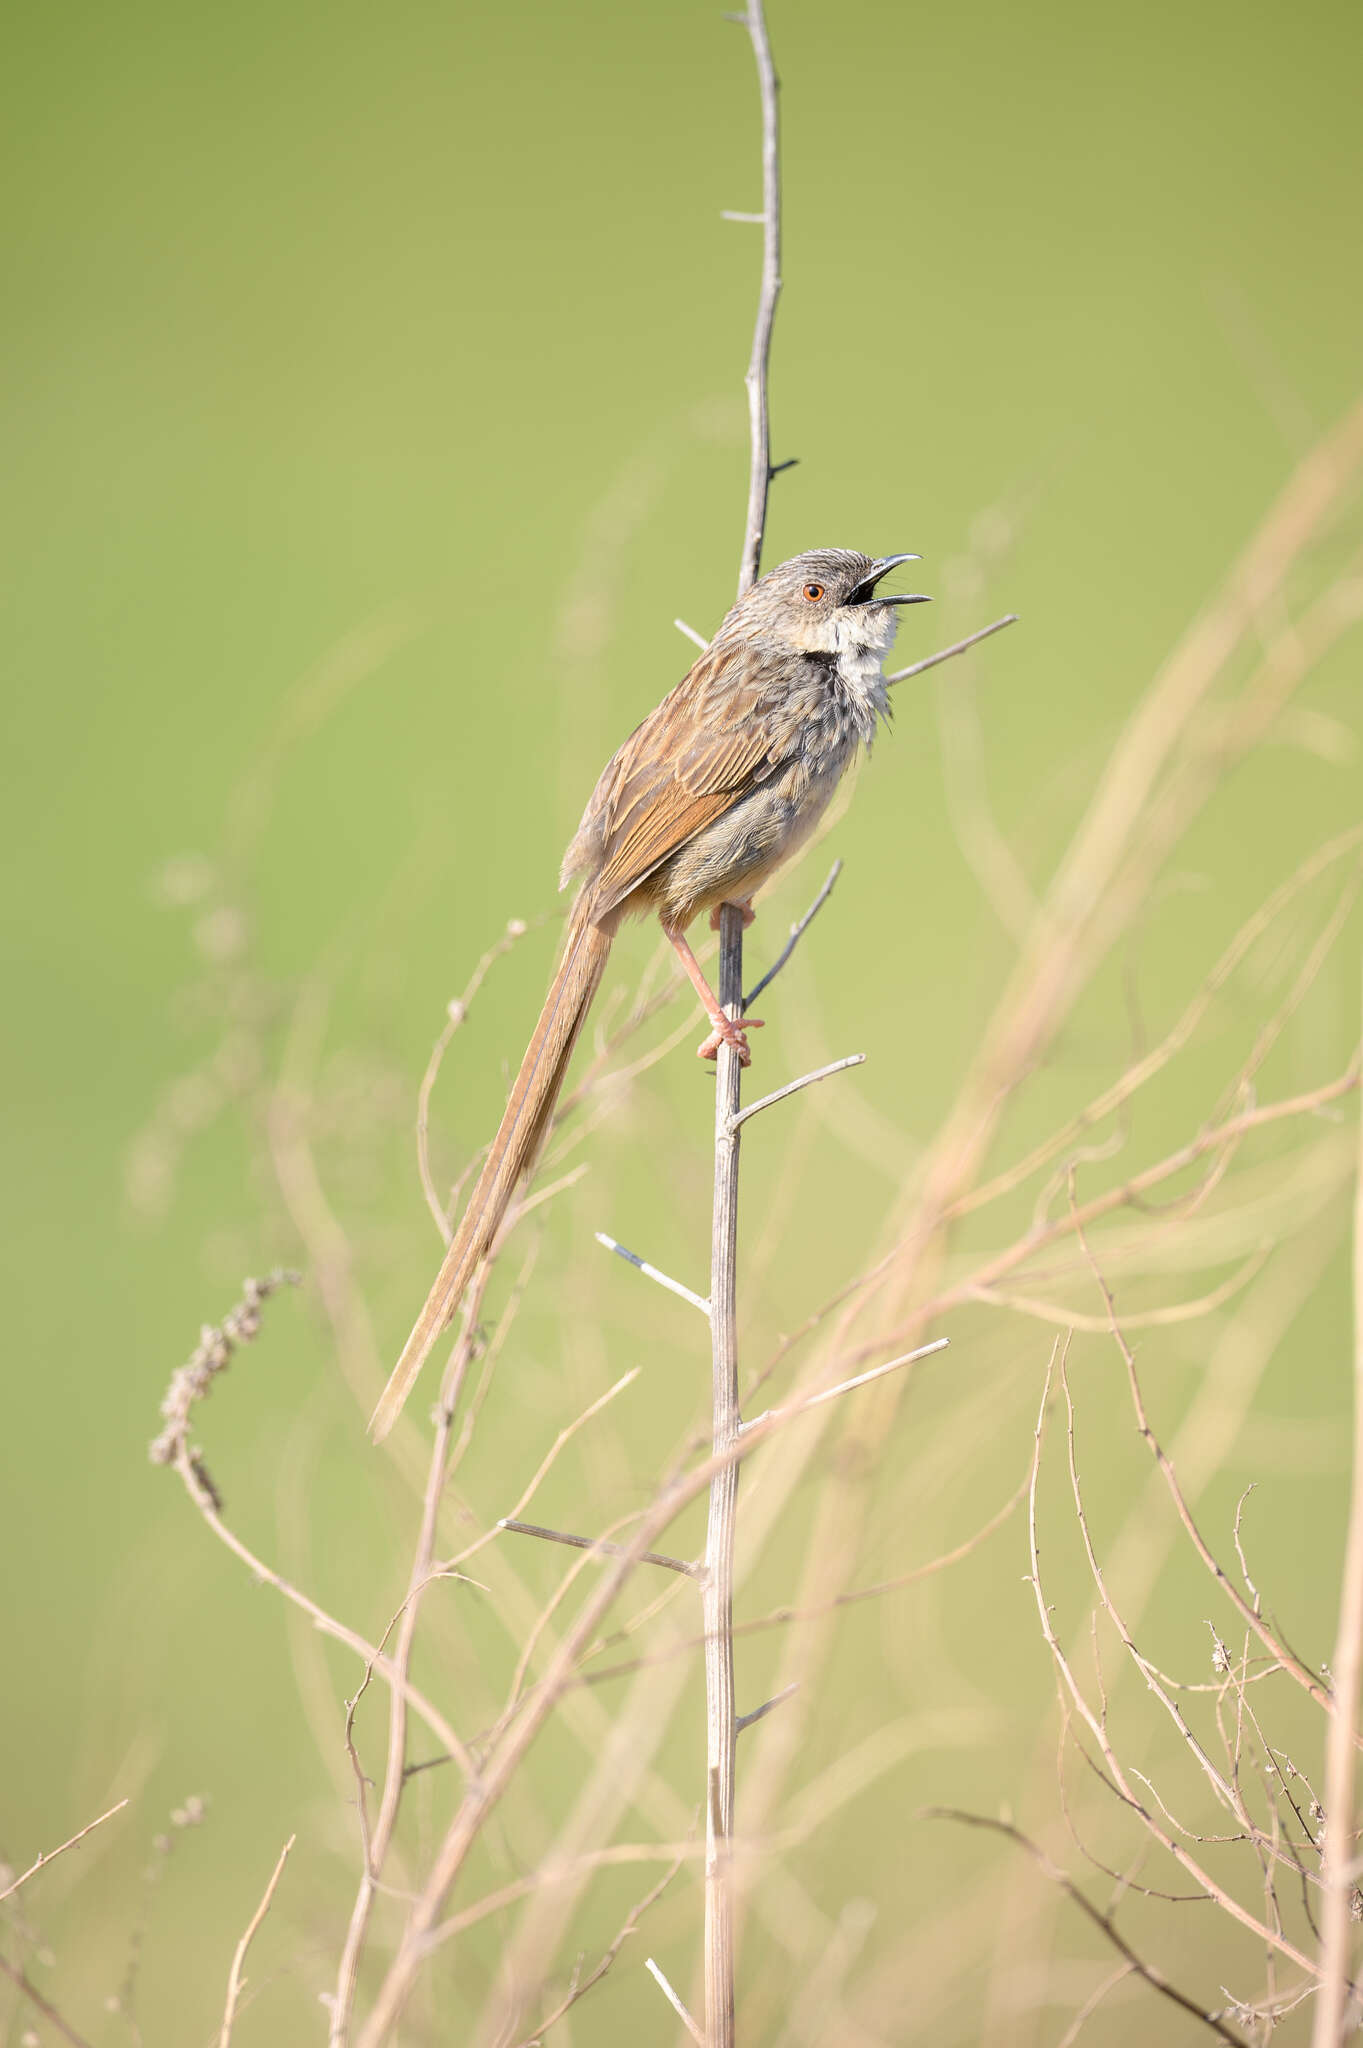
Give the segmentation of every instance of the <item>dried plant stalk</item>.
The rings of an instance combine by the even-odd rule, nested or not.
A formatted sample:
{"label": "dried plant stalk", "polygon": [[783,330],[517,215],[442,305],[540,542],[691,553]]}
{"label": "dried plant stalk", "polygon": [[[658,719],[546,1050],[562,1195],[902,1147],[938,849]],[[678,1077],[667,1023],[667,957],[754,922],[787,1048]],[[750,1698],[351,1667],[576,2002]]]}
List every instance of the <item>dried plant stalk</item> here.
{"label": "dried plant stalk", "polygon": [[[712,1337],[712,1442],[715,1455],[724,1459],[711,1482],[703,1603],[705,1646],[707,1751],[705,1945],[705,2025],[708,2048],[732,2048],[735,2023],[734,1913],[731,1882],[736,1726],[733,1639],[733,1583],[739,1462],[732,1454],[740,1435],[736,1309],[738,1178],[741,1133],[737,1123],[742,1072],[737,1048],[725,1044],[717,1055],[710,1313]],[[726,1013],[737,1020],[742,1014],[742,915],[733,905],[721,911],[719,996]]]}

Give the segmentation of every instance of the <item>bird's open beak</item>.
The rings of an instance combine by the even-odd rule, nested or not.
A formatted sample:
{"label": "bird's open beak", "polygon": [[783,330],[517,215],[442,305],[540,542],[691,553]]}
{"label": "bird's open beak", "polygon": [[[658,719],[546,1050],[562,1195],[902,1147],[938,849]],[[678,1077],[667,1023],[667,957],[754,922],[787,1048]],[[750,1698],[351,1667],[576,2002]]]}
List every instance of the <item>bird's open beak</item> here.
{"label": "bird's open beak", "polygon": [[867,577],[854,588],[847,601],[849,605],[860,605],[872,602],[888,604],[907,604],[932,601],[927,595],[906,595],[898,594],[883,596],[877,594],[876,585],[895,567],[907,561],[921,559],[917,554],[905,553],[877,559]]}

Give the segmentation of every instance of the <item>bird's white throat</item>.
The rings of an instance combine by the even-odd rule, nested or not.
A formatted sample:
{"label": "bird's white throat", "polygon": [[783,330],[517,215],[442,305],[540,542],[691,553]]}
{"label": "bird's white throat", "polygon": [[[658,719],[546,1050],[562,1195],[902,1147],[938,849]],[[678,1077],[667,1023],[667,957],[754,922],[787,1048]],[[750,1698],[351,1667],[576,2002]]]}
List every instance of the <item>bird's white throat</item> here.
{"label": "bird's white throat", "polygon": [[881,665],[894,640],[898,625],[897,609],[887,605],[870,605],[839,611],[830,622],[832,643],[828,651],[836,654],[839,679],[852,695],[874,713],[884,714],[889,704]]}

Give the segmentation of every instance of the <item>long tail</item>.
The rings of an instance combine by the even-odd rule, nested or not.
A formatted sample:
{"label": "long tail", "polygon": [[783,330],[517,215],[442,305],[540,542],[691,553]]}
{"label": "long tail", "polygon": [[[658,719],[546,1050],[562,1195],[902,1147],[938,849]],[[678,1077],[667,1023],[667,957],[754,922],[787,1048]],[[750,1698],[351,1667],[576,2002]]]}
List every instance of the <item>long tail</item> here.
{"label": "long tail", "polygon": [[369,1431],[376,1442],[386,1437],[410,1393],[423,1362],[455,1314],[474,1271],[492,1243],[520,1181],[531,1169],[562,1086],[571,1055],[602,976],[612,940],[580,912],[570,927],[563,956],[515,1082],[499,1130],[430,1293],[372,1416]]}

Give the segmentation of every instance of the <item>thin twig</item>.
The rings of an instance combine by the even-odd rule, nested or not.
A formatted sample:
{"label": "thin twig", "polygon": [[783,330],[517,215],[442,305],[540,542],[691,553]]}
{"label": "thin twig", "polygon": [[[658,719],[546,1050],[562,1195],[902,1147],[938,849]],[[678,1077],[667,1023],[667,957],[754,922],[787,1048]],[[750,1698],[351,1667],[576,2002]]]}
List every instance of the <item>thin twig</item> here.
{"label": "thin twig", "polygon": [[447,1050],[453,1038],[466,1019],[472,1002],[493,965],[526,933],[544,922],[543,916],[532,921],[510,919],[501,938],[481,956],[462,994],[448,1002],[446,1022],[435,1042],[418,1090],[416,1140],[418,1172],[427,1204],[446,1244],[450,1241],[452,1230],[446,1202],[442,1201],[436,1189],[430,1167],[428,1132],[430,1100]]}
{"label": "thin twig", "polygon": [[788,1685],[753,1710],[739,1717],[736,1724],[736,1730],[740,1733],[763,1720],[777,1707],[792,1696],[798,1689],[798,1680]]}
{"label": "thin twig", "polygon": [[609,1972],[626,1941],[637,1929],[642,1918],[676,1876],[684,1859],[679,1856],[660,1880],[632,1907],[595,1968],[587,1978],[580,1979],[576,1970],[567,1994],[541,2021],[531,2034],[516,2044],[516,2048],[541,2048],[543,2036]]}
{"label": "thin twig", "polygon": [[1056,2048],[1072,2048],[1090,2017],[1116,1986],[1130,1976],[1136,1973],[1134,1963],[1121,1959],[1111,1972],[1098,1985],[1075,2015],[1065,2033],[1056,2044]]}
{"label": "thin twig", "polygon": [[682,2021],[692,2040],[702,2048],[706,2048],[706,2038],[657,1963],[650,1956],[645,1963],[645,1967],[652,1976],[667,2000]]}
{"label": "thin twig", "polygon": [[508,1517],[503,1518],[438,1568],[441,1576],[453,1572],[493,1541],[499,1530],[518,1519],[562,1453],[580,1430],[638,1378],[642,1368],[633,1367],[561,1429],[513,1506]]}
{"label": "thin twig", "polygon": [[1189,1851],[1180,1839],[1158,1820],[1135,1791],[1107,1733],[1105,1700],[1101,1714],[1091,1706],[1058,1639],[1041,1580],[1037,1509],[1037,1494],[1046,1416],[1058,1360],[1063,1360],[1063,1348],[1058,1339],[1048,1366],[1034,1433],[1034,1450],[1029,1495],[1029,1534],[1030,1580],[1041,1632],[1050,1652],[1058,1680],[1101,1755],[1109,1783],[1174,1862],[1201,1887],[1204,1894],[1261,1941],[1285,1956],[1310,1975],[1316,1969],[1310,1957],[1276,1928],[1254,1917]]}
{"label": "thin twig", "polygon": [[90,2045],[32,1983],[21,1969],[0,1953],[0,1970],[63,2037],[75,2048],[90,2048]]}
{"label": "thin twig", "polygon": [[774,1420],[802,1413],[875,1381],[948,1347],[950,1339],[941,1338],[898,1356],[876,1367],[792,1403],[764,1411],[761,1415],[742,1427],[745,1435]]}
{"label": "thin twig", "polygon": [[888,685],[911,678],[963,653],[1007,626],[1018,621],[1018,614],[1008,614],[963,639],[884,678]]}
{"label": "thin twig", "polygon": [[197,1448],[191,1446],[189,1435],[193,1407],[206,1396],[241,1344],[259,1334],[261,1305],[280,1285],[296,1283],[297,1275],[280,1271],[263,1280],[248,1279],[243,1298],[217,1327],[206,1327],[192,1359],[174,1373],[161,1409],[167,1424],[149,1450],[153,1462],[174,1466],[190,1499],[213,1533],[261,1582],[269,1584],[310,1618],[317,1629],[349,1647],[391,1687],[397,1688],[431,1731],[459,1760],[467,1775],[473,1774],[467,1750],[443,1715],[375,1645],[332,1615],[253,1552],[224,1521],[221,1500]]}
{"label": "thin twig", "polygon": [[791,926],[787,942],[774,963],[743,998],[743,1009],[745,1014],[760,994],[770,985],[786,965],[809,925],[828,899],[837,881],[843,866],[842,859],[836,859],[812,904],[800,919]]}
{"label": "thin twig", "polygon": [[50,1852],[42,1852],[29,1867],[0,1893],[0,1904],[8,1899],[43,1868],[82,1840],[105,1821],[124,1809],[130,1802],[124,1798]]}
{"label": "thin twig", "polygon": [[[390,1686],[386,1759],[378,1812],[372,1834],[368,1826],[363,1779],[352,1737],[356,1710],[375,1668],[371,1663],[347,1712],[346,1739],[356,1777],[363,1863],[341,1956],[330,2011],[329,2048],[343,2048],[348,2038],[364,1948],[382,1872],[390,1850],[407,1781],[408,1742],[407,1689],[422,1595],[432,1579],[439,1510],[451,1465],[455,1413],[474,1354],[491,1261],[485,1258],[480,1264],[462,1308],[459,1335],[442,1381],[416,1544],[402,1607],[389,1623],[380,1650],[395,1627],[398,1632],[391,1663],[399,1682]],[[496,948],[484,958],[469,985],[470,997],[496,954]],[[469,1756],[461,1744],[450,1754]]]}
{"label": "thin twig", "polygon": [[[887,1580],[843,1592],[814,1607],[783,1607],[734,1625],[735,1638],[826,1616],[843,1608],[888,1595],[928,1578],[969,1556],[1009,1518],[1027,1495],[1031,1469],[1003,1507],[974,1533],[952,1549]],[[688,1652],[701,1644],[703,1637],[684,1638],[647,1657],[635,1659],[584,1675],[582,1682],[593,1686],[627,1675],[649,1664]],[[595,1655],[609,1646],[601,1642],[588,1655]]]}
{"label": "thin twig", "polygon": [[1110,1916],[1094,1906],[1066,1873],[1052,1862],[1039,1845],[1007,1821],[956,1809],[930,1808],[922,1817],[945,1819],[999,1833],[1028,1852],[1049,1880],[1061,1889],[1147,1984],[1197,2019],[1234,2048],[1244,2048],[1243,2037],[1232,2030],[1222,2020],[1172,1985],[1155,1967],[1142,1959],[1119,1932]]}
{"label": "thin twig", "polygon": [[1197,1136],[1116,1187],[1091,1198],[1070,1215],[1033,1227],[963,1280],[950,1285],[932,1299],[927,1312],[935,1317],[966,1303],[1005,1274],[1016,1270],[1042,1249],[1121,1207],[1139,1206],[1143,1197],[1210,1154],[1219,1154],[1250,1133],[1293,1118],[1319,1113],[1359,1087],[1361,1059],[1356,1054],[1345,1071],[1332,1081],[1292,1097],[1257,1106],[1202,1130]]}
{"label": "thin twig", "polygon": [[1355,1825],[1355,1749],[1363,1671],[1363,1295],[1363,1121],[1361,1117],[1359,1163],[1354,1206],[1353,1278],[1354,1290],[1353,1468],[1336,1643],[1331,1669],[1334,1711],[1327,1736],[1325,1798],[1326,1831],[1323,1870],[1325,1888],[1320,1947],[1321,1986],[1313,2021],[1312,2048],[1337,2048],[1357,2022],[1349,2010],[1349,1958]]}
{"label": "thin twig", "polygon": [[742,1109],[734,1118],[735,1129],[759,1113],[805,1088],[864,1062],[867,1056],[861,1053],[840,1058],[789,1083]]}
{"label": "thin twig", "polygon": [[597,1242],[618,1255],[646,1277],[688,1302],[709,1317],[710,1305],[706,1299],[652,1265],[605,1233],[599,1231],[595,1233]]}
{"label": "thin twig", "polygon": [[437,1738],[452,1750],[467,1773],[472,1776],[472,1765],[465,1748],[444,1716],[409,1679],[404,1679],[391,1660],[357,1632],[335,1618],[248,1548],[223,1521],[213,1501],[205,1494],[189,1454],[183,1450],[172,1460],[190,1497],[215,1535],[227,1546],[260,1582],[269,1584],[307,1615],[319,1631],[346,1645],[390,1685],[400,1688],[408,1703]]}
{"label": "thin twig", "polygon": [[467,1785],[411,1911],[397,1949],[376,1992],[374,2003],[359,2037],[359,2048],[380,2048],[406,2000],[430,1946],[442,1902],[465,1865],[487,1821],[557,1703],[575,1682],[578,1666],[608,1612],[645,1553],[685,1507],[707,1489],[716,1474],[738,1463],[830,1392],[844,1393],[863,1383],[860,1378],[833,1390],[816,1388],[811,1394],[757,1419],[721,1451],[714,1450],[694,1467],[678,1474],[661,1486],[639,1518],[632,1536],[604,1565],[599,1579],[562,1638],[554,1646],[541,1679],[516,1698],[514,1714],[507,1716],[483,1758],[477,1778]]}
{"label": "thin twig", "polygon": [[1106,1304],[1107,1328],[1123,1359],[1137,1429],[1155,1461],[1180,1520],[1203,1565],[1278,1666],[1290,1676],[1329,1714],[1334,1714],[1331,1691],[1265,1622],[1257,1604],[1249,1604],[1212,1552],[1188,1506],[1172,1462],[1150,1425],[1134,1357],[1117,1317],[1114,1298],[1092,1252],[1084,1227],[1085,1214],[1071,1199],[1070,1212],[1078,1242]]}
{"label": "thin twig", "polygon": [[229,2048],[234,2019],[244,1980],[243,1973],[247,1952],[269,1909],[296,1837],[291,1835],[283,1847],[263,1895],[235,1950],[229,1975],[223,2022],[219,2033],[218,2048]]}
{"label": "thin twig", "polygon": [[751,460],[748,504],[738,586],[740,596],[755,582],[759,573],[771,476],[768,375],[773,325],[780,291],[781,205],[780,181],[778,85],[761,0],[748,0],[745,21],[755,57],[761,95],[763,188],[763,263],[758,311],[749,366],[745,380],[749,405]]}
{"label": "thin twig", "polygon": [[[580,1550],[596,1552],[606,1556],[623,1555],[623,1546],[600,1539],[586,1537],[508,1518],[499,1522],[498,1527],[509,1532],[530,1536]],[[654,1564],[697,1579],[703,1579],[705,1570],[703,1565],[658,1552],[648,1551],[643,1554],[641,1561]]]}

